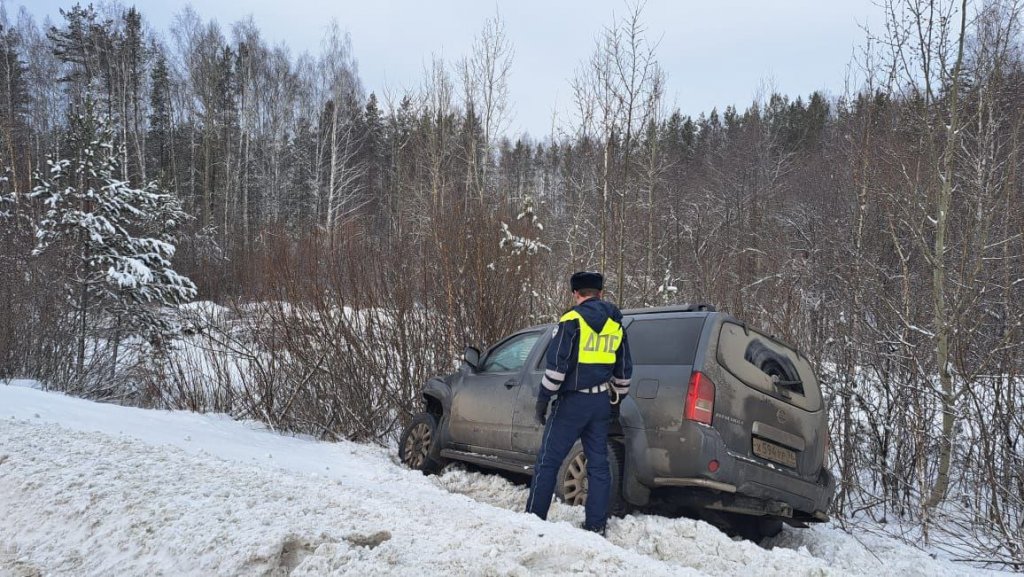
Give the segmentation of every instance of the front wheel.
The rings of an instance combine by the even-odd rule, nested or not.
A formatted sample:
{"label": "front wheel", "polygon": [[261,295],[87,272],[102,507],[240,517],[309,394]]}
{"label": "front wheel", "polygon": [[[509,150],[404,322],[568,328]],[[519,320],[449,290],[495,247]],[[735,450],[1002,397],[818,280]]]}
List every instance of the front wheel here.
{"label": "front wheel", "polygon": [[434,416],[428,413],[420,413],[413,418],[402,433],[399,445],[399,456],[402,463],[412,469],[419,470],[426,474],[433,474],[439,472],[446,464],[440,456],[437,421]]}
{"label": "front wheel", "polygon": [[[572,448],[564,460],[558,472],[556,487],[556,495],[564,502],[570,505],[579,506],[585,505],[589,486],[586,467],[587,460],[581,444],[577,442]],[[607,449],[608,459],[611,472],[611,496],[609,502],[609,515],[616,516],[624,516],[627,511],[627,505],[622,496],[622,479],[624,460],[624,447],[618,442],[609,442]]]}

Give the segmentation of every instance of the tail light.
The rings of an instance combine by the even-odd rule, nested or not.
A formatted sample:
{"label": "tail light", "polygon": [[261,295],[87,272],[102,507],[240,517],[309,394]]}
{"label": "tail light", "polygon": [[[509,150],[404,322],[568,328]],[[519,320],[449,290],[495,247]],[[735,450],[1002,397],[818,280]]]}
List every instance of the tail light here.
{"label": "tail light", "polygon": [[707,425],[711,425],[714,410],[715,388],[713,382],[701,372],[693,372],[689,383],[684,412],[684,417],[688,420],[699,422]]}

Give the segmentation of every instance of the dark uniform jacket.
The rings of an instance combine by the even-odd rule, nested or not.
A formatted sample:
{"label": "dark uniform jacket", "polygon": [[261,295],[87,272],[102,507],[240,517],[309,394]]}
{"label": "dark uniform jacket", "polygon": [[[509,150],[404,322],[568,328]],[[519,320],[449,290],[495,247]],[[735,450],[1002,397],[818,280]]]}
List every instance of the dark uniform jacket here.
{"label": "dark uniform jacket", "polygon": [[591,298],[572,308],[582,316],[582,320],[573,319],[560,322],[547,349],[547,363],[540,394],[546,398],[559,392],[590,389],[608,383],[622,396],[628,394],[632,368],[628,340],[624,331],[621,344],[616,351],[614,364],[582,364],[578,362],[580,333],[579,322],[585,321],[593,331],[600,332],[609,318],[621,324],[622,314],[614,305],[596,298]]}

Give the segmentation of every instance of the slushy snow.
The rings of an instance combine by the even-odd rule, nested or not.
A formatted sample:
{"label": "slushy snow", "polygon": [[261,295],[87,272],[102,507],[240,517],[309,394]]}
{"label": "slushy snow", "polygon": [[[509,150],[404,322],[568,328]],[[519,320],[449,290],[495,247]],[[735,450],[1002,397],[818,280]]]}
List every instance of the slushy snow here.
{"label": "slushy snow", "polygon": [[734,541],[704,522],[638,514],[610,521],[607,539],[579,530],[582,508],[554,504],[549,523],[522,512],[527,489],[503,478],[454,468],[435,478],[401,467],[392,450],[347,442],[327,443],[277,434],[256,423],[237,422],[223,416],[135,409],[95,403],[30,388],[0,385],[0,577],[39,575],[551,575],[762,575],[766,576],[893,575],[948,576],[996,574],[945,561],[886,537],[853,536],[829,525],[802,531],[788,528],[764,548],[746,541]]}

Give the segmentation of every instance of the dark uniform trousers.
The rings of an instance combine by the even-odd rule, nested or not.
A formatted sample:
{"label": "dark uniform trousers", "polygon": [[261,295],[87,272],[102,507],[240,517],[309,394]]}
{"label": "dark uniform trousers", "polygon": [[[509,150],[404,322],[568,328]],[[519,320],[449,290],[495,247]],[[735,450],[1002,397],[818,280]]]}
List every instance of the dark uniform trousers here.
{"label": "dark uniform trousers", "polygon": [[610,418],[610,400],[608,392],[584,393],[573,391],[563,391],[558,394],[548,418],[538,456],[537,464],[527,504],[527,510],[546,520],[560,466],[577,439],[580,439],[587,459],[588,488],[585,506],[585,526],[592,528],[602,528],[607,518],[611,489],[611,475],[607,453],[607,442]]}

